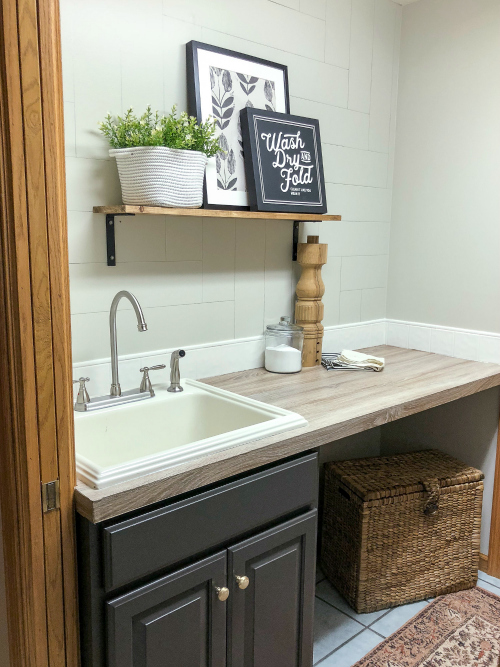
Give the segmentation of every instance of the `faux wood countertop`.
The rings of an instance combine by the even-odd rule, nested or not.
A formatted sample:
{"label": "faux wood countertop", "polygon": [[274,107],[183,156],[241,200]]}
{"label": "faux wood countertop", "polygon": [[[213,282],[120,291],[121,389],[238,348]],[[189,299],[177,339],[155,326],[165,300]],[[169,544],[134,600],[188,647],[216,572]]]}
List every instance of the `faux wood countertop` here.
{"label": "faux wood countertop", "polygon": [[92,489],[81,483],[76,488],[76,507],[78,512],[95,523],[201,487],[377,426],[500,385],[500,365],[469,361],[428,353],[380,345],[366,351],[386,358],[386,368],[381,372],[327,371],[321,367],[308,368],[295,375],[278,375],[257,369],[206,379],[209,384],[299,413],[309,421],[307,426],[199,458],[175,467],[101,490]]}

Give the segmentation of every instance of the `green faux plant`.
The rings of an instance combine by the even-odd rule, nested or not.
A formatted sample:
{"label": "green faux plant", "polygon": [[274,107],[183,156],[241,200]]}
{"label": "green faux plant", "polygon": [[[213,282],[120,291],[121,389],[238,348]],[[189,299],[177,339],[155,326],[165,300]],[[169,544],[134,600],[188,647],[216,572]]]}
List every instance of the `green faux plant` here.
{"label": "green faux plant", "polygon": [[190,150],[203,152],[210,158],[217,154],[221,149],[215,134],[215,121],[211,118],[202,123],[198,123],[195,117],[191,116],[184,112],[177,116],[175,104],[170,114],[160,116],[159,111],[153,112],[150,105],[140,117],[135,114],[132,108],[128,109],[123,117],[119,116],[114,118],[108,113],[103,122],[99,126],[102,133],[107,137],[112,148],[118,149],[124,148],[151,146],[161,146],[176,149]]}

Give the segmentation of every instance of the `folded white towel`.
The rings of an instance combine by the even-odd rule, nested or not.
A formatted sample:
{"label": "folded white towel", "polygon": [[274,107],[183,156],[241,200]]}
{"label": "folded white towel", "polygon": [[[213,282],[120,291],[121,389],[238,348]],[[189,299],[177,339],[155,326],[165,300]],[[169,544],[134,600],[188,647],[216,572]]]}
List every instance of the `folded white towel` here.
{"label": "folded white towel", "polygon": [[371,368],[376,371],[379,371],[383,369],[385,365],[385,359],[350,350],[342,350],[341,354],[338,359],[340,362],[351,365],[358,366],[364,368]]}

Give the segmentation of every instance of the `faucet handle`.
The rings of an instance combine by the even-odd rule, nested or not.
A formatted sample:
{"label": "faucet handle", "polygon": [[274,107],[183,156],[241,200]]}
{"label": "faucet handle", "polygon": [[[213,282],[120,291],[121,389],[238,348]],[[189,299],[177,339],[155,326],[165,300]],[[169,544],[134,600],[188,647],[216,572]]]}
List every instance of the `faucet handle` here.
{"label": "faucet handle", "polygon": [[161,364],[150,367],[144,367],[139,370],[143,373],[143,376],[140,387],[140,392],[144,392],[149,391],[150,395],[153,396],[155,395],[149,376],[149,371],[156,370],[164,369],[166,368],[165,364]]}
{"label": "faucet handle", "polygon": [[79,379],[73,380],[73,384],[80,383],[76,401],[76,404],[81,405],[90,402],[90,398],[85,383],[90,381],[90,377],[80,377]]}

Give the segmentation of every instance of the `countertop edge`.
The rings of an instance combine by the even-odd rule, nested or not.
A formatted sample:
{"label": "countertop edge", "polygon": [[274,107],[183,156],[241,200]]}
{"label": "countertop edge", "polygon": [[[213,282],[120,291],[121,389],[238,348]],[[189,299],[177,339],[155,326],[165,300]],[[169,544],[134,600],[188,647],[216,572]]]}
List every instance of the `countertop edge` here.
{"label": "countertop edge", "polygon": [[178,466],[122,484],[100,490],[94,490],[80,483],[75,490],[75,504],[77,512],[93,523],[98,523],[147,506],[208,485],[300,453],[304,452],[369,429],[500,385],[500,368],[494,364],[487,364],[492,369],[482,377],[389,405],[344,421],[317,428],[305,427],[212,454]]}

